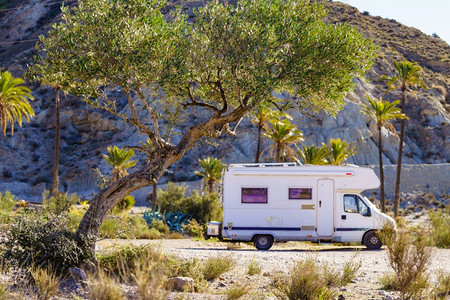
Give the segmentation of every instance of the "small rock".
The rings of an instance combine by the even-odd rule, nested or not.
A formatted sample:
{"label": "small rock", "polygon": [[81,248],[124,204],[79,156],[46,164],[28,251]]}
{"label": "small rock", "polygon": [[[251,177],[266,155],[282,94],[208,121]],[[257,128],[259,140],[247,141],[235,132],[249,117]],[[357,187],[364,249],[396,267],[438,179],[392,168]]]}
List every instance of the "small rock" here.
{"label": "small rock", "polygon": [[387,294],[386,291],[382,290],[380,290],[379,293],[379,295],[386,295]]}
{"label": "small rock", "polygon": [[393,297],[388,295],[386,298],[386,300],[393,300]]}
{"label": "small rock", "polygon": [[338,296],[338,300],[345,300],[345,298],[342,294]]}
{"label": "small rock", "polygon": [[69,272],[74,280],[78,282],[83,282],[87,280],[88,278],[86,274],[82,269],[74,267],[70,267],[69,270]]}
{"label": "small rock", "polygon": [[95,264],[93,262],[89,261],[85,261],[79,265],[79,269],[80,268],[87,274],[91,275],[96,273],[97,272],[97,268]]}
{"label": "small rock", "polygon": [[192,291],[194,287],[194,281],[192,278],[188,277],[172,277],[174,278],[169,278],[166,284],[167,288],[173,291],[186,291],[184,290]]}

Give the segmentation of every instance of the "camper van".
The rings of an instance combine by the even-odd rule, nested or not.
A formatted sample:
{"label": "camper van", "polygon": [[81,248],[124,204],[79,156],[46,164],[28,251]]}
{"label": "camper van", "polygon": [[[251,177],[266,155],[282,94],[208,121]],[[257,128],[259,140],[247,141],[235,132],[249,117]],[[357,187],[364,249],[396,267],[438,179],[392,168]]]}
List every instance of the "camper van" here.
{"label": "camper van", "polygon": [[361,192],[368,189],[377,189],[381,183],[372,169],[352,165],[344,166],[334,166],[298,165],[294,163],[283,164],[232,164],[224,171],[223,182],[223,222],[210,222],[208,226],[208,237],[215,236],[228,241],[252,241],[258,250],[269,250],[275,241],[305,241],[362,242],[368,249],[378,249],[383,245],[375,233],[387,223],[395,227],[395,220],[381,212]]}

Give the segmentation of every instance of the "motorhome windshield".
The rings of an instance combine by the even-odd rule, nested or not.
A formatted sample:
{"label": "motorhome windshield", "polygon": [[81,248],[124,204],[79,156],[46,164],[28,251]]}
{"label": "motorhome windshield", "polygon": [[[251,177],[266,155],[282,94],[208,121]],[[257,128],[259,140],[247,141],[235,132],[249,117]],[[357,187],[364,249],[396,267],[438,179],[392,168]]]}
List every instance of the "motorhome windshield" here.
{"label": "motorhome windshield", "polygon": [[371,202],[368,198],[363,195],[360,195],[360,197],[362,197],[364,201],[371,209],[376,211],[379,212],[381,211],[376,207],[376,205],[375,204]]}

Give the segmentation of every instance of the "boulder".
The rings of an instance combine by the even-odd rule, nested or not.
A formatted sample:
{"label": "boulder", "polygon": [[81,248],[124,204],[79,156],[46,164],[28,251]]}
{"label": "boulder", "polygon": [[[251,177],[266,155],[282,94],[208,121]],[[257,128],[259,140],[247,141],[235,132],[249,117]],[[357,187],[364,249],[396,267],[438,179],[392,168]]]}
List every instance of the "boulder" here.
{"label": "boulder", "polygon": [[86,274],[82,269],[74,267],[70,267],[69,270],[69,272],[72,278],[77,282],[83,282],[87,281],[88,278]]}
{"label": "boulder", "polygon": [[174,278],[169,278],[166,284],[166,288],[173,291],[184,291],[189,290],[187,291],[192,291],[194,287],[194,281],[192,278],[188,277],[172,277]]}

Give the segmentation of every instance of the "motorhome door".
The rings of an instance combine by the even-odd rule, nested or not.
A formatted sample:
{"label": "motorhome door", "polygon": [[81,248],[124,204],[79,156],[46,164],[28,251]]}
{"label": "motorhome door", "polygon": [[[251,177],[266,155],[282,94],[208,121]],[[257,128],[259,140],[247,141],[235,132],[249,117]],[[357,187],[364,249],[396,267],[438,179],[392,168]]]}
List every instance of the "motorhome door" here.
{"label": "motorhome door", "polygon": [[318,236],[332,236],[334,232],[334,180],[330,179],[318,179],[317,205],[317,232]]}

